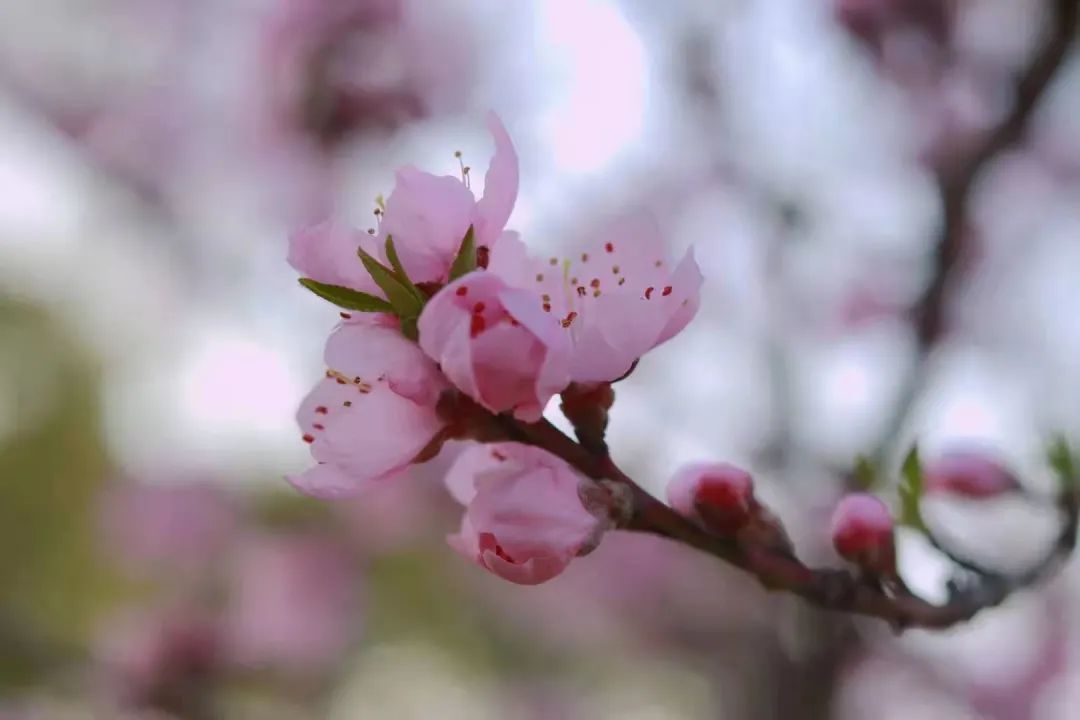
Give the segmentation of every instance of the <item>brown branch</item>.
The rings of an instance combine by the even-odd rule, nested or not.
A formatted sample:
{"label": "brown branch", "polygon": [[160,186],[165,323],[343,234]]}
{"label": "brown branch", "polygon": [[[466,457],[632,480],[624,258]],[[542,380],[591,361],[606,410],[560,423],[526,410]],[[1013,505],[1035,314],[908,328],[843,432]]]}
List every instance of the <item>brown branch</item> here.
{"label": "brown branch", "polygon": [[1043,559],[1027,572],[1013,577],[995,573],[979,574],[970,580],[960,579],[949,582],[949,600],[941,606],[931,603],[908,591],[891,594],[847,570],[808,567],[794,555],[774,548],[740,546],[735,540],[714,535],[654,498],[617,467],[608,455],[592,454],[545,420],[527,425],[504,415],[498,418],[508,438],[540,447],[558,456],[590,478],[614,482],[628,489],[633,499],[632,514],[625,529],[658,535],[700,550],[732,564],[752,575],[766,588],[794,594],[823,609],[883,619],[899,630],[911,627],[942,629],[967,621],[982,610],[999,605],[1013,593],[1038,583],[1053,574],[1071,554],[1075,546],[1080,509],[1080,493],[1071,485],[1062,491],[1057,502],[1067,518],[1056,542]]}

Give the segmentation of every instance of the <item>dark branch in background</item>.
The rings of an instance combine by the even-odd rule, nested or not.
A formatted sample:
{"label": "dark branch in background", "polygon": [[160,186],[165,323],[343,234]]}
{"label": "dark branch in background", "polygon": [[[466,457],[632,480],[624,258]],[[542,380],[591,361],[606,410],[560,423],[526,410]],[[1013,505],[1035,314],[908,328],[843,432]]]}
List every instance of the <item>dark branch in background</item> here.
{"label": "dark branch in background", "polygon": [[1035,109],[1068,53],[1074,38],[1080,4],[1075,0],[1052,0],[1049,21],[1049,36],[1018,80],[1015,89],[1014,105],[1006,118],[988,134],[981,144],[967,157],[958,162],[948,163],[936,173],[943,209],[943,221],[937,243],[934,276],[916,310],[917,333],[920,347],[925,349],[934,343],[943,332],[947,288],[951,275],[963,256],[967,214],[971,191],[978,176],[995,157],[1022,139]]}
{"label": "dark branch in background", "polygon": [[946,163],[935,173],[942,204],[942,221],[935,247],[934,268],[930,283],[913,311],[919,355],[895,410],[886,427],[876,453],[880,462],[890,449],[889,445],[898,434],[910,412],[923,381],[927,356],[945,332],[948,293],[965,255],[965,237],[968,232],[968,210],[972,191],[981,174],[994,158],[1022,140],[1034,111],[1067,55],[1074,41],[1080,8],[1079,0],[1050,0],[1048,11],[1048,35],[1016,82],[1014,104],[1008,115],[986,135],[982,142],[967,156]]}

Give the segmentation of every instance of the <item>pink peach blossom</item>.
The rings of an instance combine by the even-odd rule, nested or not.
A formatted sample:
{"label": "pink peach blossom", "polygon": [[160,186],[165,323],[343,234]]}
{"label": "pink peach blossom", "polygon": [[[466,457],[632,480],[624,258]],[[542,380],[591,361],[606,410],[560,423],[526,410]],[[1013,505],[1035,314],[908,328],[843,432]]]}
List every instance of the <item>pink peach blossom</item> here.
{"label": "pink peach blossom", "polygon": [[580,477],[565,462],[545,451],[517,443],[473,445],[462,453],[446,477],[447,486],[454,497],[467,507],[460,532],[447,538],[452,547],[487,570],[511,582],[530,585],[544,582],[561,573],[574,558],[595,548],[609,521],[587,511],[579,496]]}
{"label": "pink peach blossom", "polygon": [[379,296],[383,296],[356,255],[359,247],[385,263],[384,247],[388,236],[392,236],[397,253],[408,276],[416,283],[446,281],[452,264],[470,227],[474,229],[474,241],[478,249],[491,249],[503,234],[518,193],[518,160],[511,139],[498,117],[490,112],[488,126],[495,140],[495,151],[485,178],[484,196],[477,200],[464,178],[452,176],[437,176],[410,166],[397,170],[395,187],[379,214],[381,221],[377,236],[349,228],[333,221],[327,221],[304,228],[290,236],[288,262],[304,276],[325,283],[348,287]]}
{"label": "pink peach blossom", "polygon": [[470,227],[474,228],[474,238],[477,249],[492,249],[503,232],[517,197],[519,176],[517,155],[507,131],[495,113],[489,113],[488,126],[495,142],[495,151],[485,177],[484,194],[478,201],[464,179],[452,176],[438,176],[407,166],[397,171],[395,188],[387,200],[381,224],[380,238],[392,235],[406,273],[416,282],[446,282],[451,266]]}
{"label": "pink peach blossom", "polygon": [[521,243],[514,237],[505,237],[493,253],[490,269],[513,285],[529,289],[541,311],[557,319],[571,339],[571,379],[583,383],[612,381],[626,374],[644,353],[674,337],[691,321],[699,308],[699,291],[703,279],[691,250],[673,267],[666,251],[664,235],[654,216],[645,212],[634,212],[615,219],[579,252],[568,258],[530,259]]}
{"label": "pink peach blossom", "polygon": [[435,412],[435,402],[444,383],[434,364],[412,343],[378,317],[365,317],[339,326],[327,342],[326,361],[331,368],[302,403],[297,416],[305,442],[309,443],[317,465],[301,474],[288,477],[289,482],[304,493],[321,498],[343,497],[361,491],[369,482],[390,478],[406,468],[439,431],[441,424]]}
{"label": "pink peach blossom", "polygon": [[537,306],[531,292],[511,287],[493,273],[481,270],[468,274],[443,288],[429,301],[419,319],[420,347],[439,364],[444,374],[456,387],[493,412],[512,412],[519,418],[531,422],[539,419],[549,399],[568,385],[568,338],[563,329]]}

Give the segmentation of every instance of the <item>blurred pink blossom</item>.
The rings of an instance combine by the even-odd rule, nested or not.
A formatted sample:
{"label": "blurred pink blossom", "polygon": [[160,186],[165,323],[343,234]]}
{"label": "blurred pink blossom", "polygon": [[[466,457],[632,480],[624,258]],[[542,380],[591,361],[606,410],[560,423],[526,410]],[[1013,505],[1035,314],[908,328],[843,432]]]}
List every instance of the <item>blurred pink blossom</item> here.
{"label": "blurred pink blossom", "polygon": [[203,573],[219,559],[221,553],[234,539],[238,530],[237,512],[231,500],[219,487],[207,482],[166,481],[158,483],[127,483],[111,488],[102,501],[102,530],[104,543],[111,556],[121,564],[141,573],[168,577],[178,572],[188,577]]}
{"label": "blurred pink blossom", "polygon": [[950,451],[935,460],[927,462],[924,468],[924,480],[927,493],[937,493],[954,495],[973,500],[991,498],[1020,489],[1018,481],[996,458],[975,450],[963,451]]}
{"label": "blurred pink blossom", "polygon": [[225,646],[230,661],[245,666],[270,666],[298,673],[327,671],[341,658],[353,639],[352,631],[359,612],[351,561],[341,545],[327,538],[310,535],[254,535],[237,551],[231,576],[228,607],[224,617]]}
{"label": "blurred pink blossom", "polygon": [[114,618],[102,631],[95,649],[96,660],[103,672],[106,688],[122,706],[142,706],[172,708],[184,704],[186,696],[208,680],[215,673],[221,658],[220,628],[216,619],[200,609],[182,606],[157,608],[139,612],[133,611]]}

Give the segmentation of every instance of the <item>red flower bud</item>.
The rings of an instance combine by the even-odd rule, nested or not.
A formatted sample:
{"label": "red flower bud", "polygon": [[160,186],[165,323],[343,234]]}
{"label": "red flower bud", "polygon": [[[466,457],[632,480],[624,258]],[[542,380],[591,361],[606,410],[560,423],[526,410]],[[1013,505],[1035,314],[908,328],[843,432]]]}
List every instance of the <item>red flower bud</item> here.
{"label": "red flower bud", "polygon": [[894,526],[892,515],[883,502],[874,496],[866,493],[853,493],[842,498],[834,511],[831,524],[832,538],[835,549],[842,557],[868,571],[880,576],[890,576],[895,574],[895,548],[893,532]]}
{"label": "red flower bud", "polygon": [[927,492],[956,495],[973,500],[987,499],[1019,490],[1020,486],[1016,478],[1001,464],[994,457],[971,451],[947,453],[924,468],[924,481]]}
{"label": "red flower bud", "polygon": [[721,463],[703,464],[687,465],[674,476],[667,489],[669,504],[682,515],[697,520],[716,532],[723,534],[733,534],[749,522],[757,505],[754,498],[752,477],[748,472],[729,464]]}

